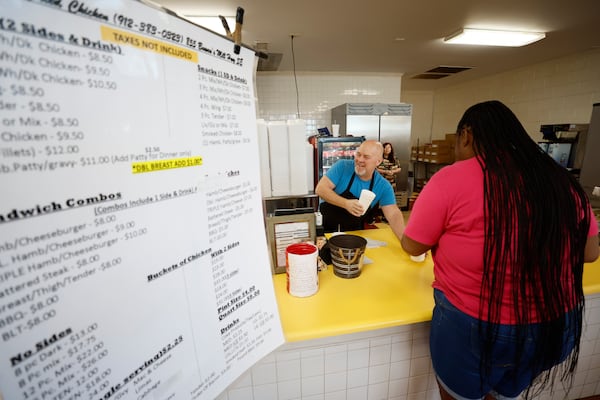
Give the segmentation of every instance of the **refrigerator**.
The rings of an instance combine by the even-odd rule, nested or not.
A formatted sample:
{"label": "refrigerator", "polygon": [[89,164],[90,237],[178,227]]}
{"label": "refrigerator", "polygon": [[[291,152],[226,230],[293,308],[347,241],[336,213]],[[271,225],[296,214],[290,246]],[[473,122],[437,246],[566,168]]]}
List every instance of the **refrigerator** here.
{"label": "refrigerator", "polygon": [[395,156],[400,162],[401,172],[396,176],[397,190],[397,196],[400,206],[405,206],[409,196],[408,174],[410,157],[410,148],[412,105],[405,103],[346,103],[332,109],[332,123],[340,124],[340,138],[348,135],[363,136],[365,140],[374,139],[382,143],[389,142],[393,145]]}
{"label": "refrigerator", "polygon": [[320,179],[329,169],[337,161],[341,159],[353,159],[355,151],[365,139],[363,136],[346,136],[344,137],[318,137],[316,142],[315,173],[315,186]]}
{"label": "refrigerator", "polygon": [[588,132],[587,142],[583,150],[584,154],[581,165],[580,182],[588,195],[592,204],[596,208],[600,208],[600,197],[594,194],[594,188],[600,185],[600,158],[597,154],[600,149],[600,103],[595,103],[592,107],[592,112]]}

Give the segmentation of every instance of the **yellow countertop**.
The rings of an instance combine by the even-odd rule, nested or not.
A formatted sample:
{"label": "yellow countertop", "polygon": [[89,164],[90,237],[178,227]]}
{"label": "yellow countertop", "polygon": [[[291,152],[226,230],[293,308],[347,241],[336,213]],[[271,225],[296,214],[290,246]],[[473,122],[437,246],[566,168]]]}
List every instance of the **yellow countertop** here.
{"label": "yellow countertop", "polygon": [[[367,239],[387,242],[386,246],[374,248],[367,248],[365,254],[373,263],[364,265],[360,276],[353,279],[346,279],[335,276],[331,264],[326,271],[319,272],[319,290],[315,295],[303,298],[291,296],[286,290],[286,274],[278,274],[273,276],[275,292],[284,333],[287,341],[291,342],[379,329],[431,320],[433,305],[433,264],[430,252],[423,263],[413,262],[400,246],[399,242],[387,225],[380,225],[380,229],[374,229],[348,233],[357,234]],[[600,292],[600,259],[585,266],[583,282],[585,295]]]}

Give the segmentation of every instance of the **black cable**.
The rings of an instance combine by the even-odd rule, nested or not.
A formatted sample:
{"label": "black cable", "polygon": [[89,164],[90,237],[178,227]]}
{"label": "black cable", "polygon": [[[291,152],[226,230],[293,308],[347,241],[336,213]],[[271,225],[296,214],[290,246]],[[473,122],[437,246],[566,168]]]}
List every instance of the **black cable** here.
{"label": "black cable", "polygon": [[296,93],[297,112],[297,116],[298,120],[300,118],[299,103],[299,95],[297,79],[296,72],[295,53],[294,50],[294,35],[290,35],[291,39],[291,48],[293,63],[293,70],[295,83]]}

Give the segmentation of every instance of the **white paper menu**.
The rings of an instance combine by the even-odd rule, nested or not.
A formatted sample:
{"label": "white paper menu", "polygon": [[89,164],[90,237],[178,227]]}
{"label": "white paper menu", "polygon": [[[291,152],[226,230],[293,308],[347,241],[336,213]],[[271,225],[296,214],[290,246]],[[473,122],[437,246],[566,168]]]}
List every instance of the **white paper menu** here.
{"label": "white paper menu", "polygon": [[243,47],[237,55],[232,42],[185,21],[164,10],[134,1],[35,0],[3,0],[0,6],[0,348],[0,398],[36,400],[213,399],[238,376],[284,341],[273,289],[263,221],[253,85],[254,52]]}

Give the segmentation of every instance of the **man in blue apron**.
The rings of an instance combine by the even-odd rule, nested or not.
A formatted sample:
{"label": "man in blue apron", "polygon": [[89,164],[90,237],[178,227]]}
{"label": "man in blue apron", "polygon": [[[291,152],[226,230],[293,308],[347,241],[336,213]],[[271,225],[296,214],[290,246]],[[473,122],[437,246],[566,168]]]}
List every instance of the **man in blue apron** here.
{"label": "man in blue apron", "polygon": [[[404,228],[404,222],[402,214],[396,204],[395,194],[389,182],[376,171],[377,166],[381,163],[383,155],[383,148],[380,142],[373,140],[367,140],[360,145],[356,152],[353,160],[338,160],[320,180],[315,188],[315,192],[321,199],[320,210],[323,216],[323,225],[325,232],[359,230],[364,229],[365,224],[372,221],[375,211],[379,207],[397,237],[401,238]],[[369,189],[377,195],[368,210],[364,210],[358,199],[362,189]]]}

